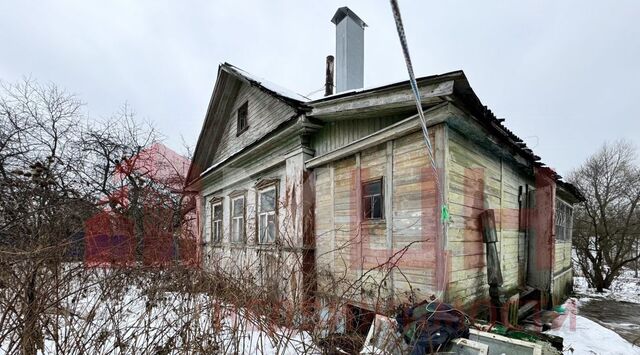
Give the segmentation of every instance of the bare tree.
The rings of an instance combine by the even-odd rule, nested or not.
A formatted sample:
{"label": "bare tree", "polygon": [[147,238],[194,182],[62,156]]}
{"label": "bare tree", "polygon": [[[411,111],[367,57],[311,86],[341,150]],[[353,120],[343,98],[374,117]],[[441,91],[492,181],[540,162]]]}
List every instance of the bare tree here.
{"label": "bare tree", "polygon": [[570,179],[584,194],[586,202],[577,207],[575,216],[573,242],[577,257],[575,261],[590,285],[600,292],[608,288],[624,267],[640,259],[635,250],[640,234],[640,212],[638,206],[640,202],[640,170],[637,165],[636,148],[628,142],[619,141],[612,144],[605,144],[579,168],[571,174]]}
{"label": "bare tree", "polygon": [[[185,168],[170,165],[173,161],[159,153],[151,166],[143,152],[158,140],[153,128],[137,124],[127,108],[114,120],[90,124],[83,111],[81,100],[52,84],[42,85],[30,79],[14,84],[3,84],[0,88],[0,352],[34,354],[43,349],[52,339],[58,352],[64,353],[71,345],[67,343],[72,337],[60,329],[75,331],[74,339],[81,338],[92,339],[85,334],[90,328],[74,329],[60,319],[62,315],[75,314],[73,303],[93,285],[100,285],[96,303],[105,297],[119,297],[112,281],[126,276],[129,283],[134,284],[145,276],[128,277],[132,270],[116,269],[102,275],[93,272],[81,263],[84,225],[91,217],[107,208],[114,214],[136,221],[136,234],[142,237],[147,216],[163,209],[166,213],[152,216],[151,222],[167,216],[160,226],[167,232],[179,231],[190,202],[182,194],[183,181],[180,175]],[[74,343],[72,348],[92,350],[87,343]],[[153,176],[153,169],[163,169],[163,177]],[[121,310],[127,308],[122,303],[116,309]],[[119,289],[127,288],[116,283]]]}
{"label": "bare tree", "polygon": [[[91,210],[91,205],[70,165],[83,159],[77,138],[81,119],[81,102],[74,96],[59,89],[54,85],[41,85],[28,79],[13,85],[3,84],[0,99],[0,186],[0,263],[1,272],[0,286],[11,287],[17,292],[3,293],[0,302],[3,312],[2,330],[13,330],[20,335],[15,343],[22,353],[34,354],[42,342],[45,327],[41,315],[53,306],[60,275],[58,267],[65,256],[70,245],[70,237],[81,229],[83,220]],[[0,334],[0,343],[7,333]]]}

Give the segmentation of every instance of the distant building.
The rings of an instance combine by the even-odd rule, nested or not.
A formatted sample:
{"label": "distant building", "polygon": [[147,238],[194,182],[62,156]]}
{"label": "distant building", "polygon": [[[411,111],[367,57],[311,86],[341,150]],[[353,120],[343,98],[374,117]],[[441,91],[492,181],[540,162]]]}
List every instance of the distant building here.
{"label": "distant building", "polygon": [[[121,187],[105,198],[102,204],[104,209],[85,222],[85,235],[84,262],[90,266],[110,266],[114,265],[133,266],[138,261],[147,266],[162,266],[177,262],[198,266],[200,261],[199,243],[195,230],[196,223],[195,196],[184,195],[183,189],[187,171],[190,164],[189,160],[161,144],[155,144],[143,150],[137,155],[119,163],[113,178]],[[132,192],[127,180],[130,175],[149,181],[140,192],[142,215],[142,227],[145,231],[141,242],[135,238],[135,221],[112,210],[109,205],[114,202],[121,206],[129,206]],[[175,215],[182,212],[183,216]]]}

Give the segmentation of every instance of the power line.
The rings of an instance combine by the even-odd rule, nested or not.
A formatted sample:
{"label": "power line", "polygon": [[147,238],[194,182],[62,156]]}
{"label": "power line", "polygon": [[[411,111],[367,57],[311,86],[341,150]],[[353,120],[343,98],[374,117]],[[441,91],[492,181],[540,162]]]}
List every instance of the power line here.
{"label": "power line", "polygon": [[442,204],[441,213],[441,218],[443,222],[444,228],[446,228],[446,223],[449,218],[448,208],[444,200],[444,190],[439,178],[431,142],[430,142],[428,129],[421,102],[420,95],[415,77],[413,68],[409,52],[407,41],[397,0],[390,0],[398,34],[402,48],[403,53],[409,76],[409,80],[414,96],[423,133],[423,137],[427,148],[427,151],[434,174],[437,189],[440,196],[440,200]]}

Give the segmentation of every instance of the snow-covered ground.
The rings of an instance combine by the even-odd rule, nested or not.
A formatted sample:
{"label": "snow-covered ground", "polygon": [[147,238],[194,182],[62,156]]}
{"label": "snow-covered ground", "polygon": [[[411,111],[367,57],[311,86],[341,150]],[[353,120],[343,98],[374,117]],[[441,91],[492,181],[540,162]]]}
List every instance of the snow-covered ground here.
{"label": "snow-covered ground", "polygon": [[613,282],[610,288],[601,293],[596,292],[594,288],[589,288],[586,279],[583,277],[574,277],[574,292],[580,296],[582,302],[589,300],[589,298],[604,299],[627,302],[636,303],[640,304],[640,278],[634,277],[634,271],[630,270],[624,270],[620,276],[615,280]]}
{"label": "snow-covered ground", "polygon": [[554,324],[555,328],[546,333],[563,337],[564,339],[565,354],[596,354],[603,355],[607,354],[616,355],[625,355],[640,354],[640,347],[634,346],[615,332],[589,319],[579,315],[579,310],[581,303],[577,299],[571,298],[565,304],[565,315],[557,318]]}
{"label": "snow-covered ground", "polygon": [[[224,303],[206,293],[170,291],[171,288],[161,287],[163,274],[158,274],[156,278],[142,277],[123,277],[95,270],[79,273],[80,282],[72,282],[60,307],[46,312],[47,330],[42,333],[43,354],[64,353],[70,354],[153,353],[161,354],[196,353],[312,354],[321,353],[308,332],[277,326],[253,312]],[[640,354],[640,347],[633,345],[611,329],[615,329],[629,339],[626,333],[620,332],[620,325],[634,330],[640,328],[640,316],[637,320],[633,315],[622,323],[608,316],[613,312],[607,306],[615,310],[640,311],[640,279],[633,278],[633,274],[627,271],[603,294],[588,288],[585,279],[577,276],[574,281],[577,297],[565,302],[565,315],[556,319],[555,327],[547,333],[564,337],[565,354]],[[14,353],[18,348],[18,332],[0,330],[0,353]],[[597,308],[604,311],[602,315],[586,312],[597,302],[605,303]],[[7,330],[18,320],[15,316],[5,320]]]}
{"label": "snow-covered ground", "polygon": [[589,287],[585,278],[578,276],[574,277],[574,291],[577,297],[568,300],[565,304],[566,315],[557,319],[556,328],[547,333],[564,337],[565,354],[640,354],[640,347],[634,345],[611,329],[617,330],[628,339],[634,339],[636,331],[640,329],[640,318],[636,318],[634,314],[640,312],[640,278],[635,278],[633,270],[626,270],[612,283],[611,288],[600,293]]}
{"label": "snow-covered ground", "polygon": [[[99,271],[88,271],[81,275],[81,282],[73,282],[58,311],[53,310],[45,314],[46,324],[42,331],[39,354],[137,354],[150,353],[166,355],[188,353],[240,353],[263,354],[321,354],[314,344],[309,333],[299,330],[278,326],[253,312],[221,302],[207,293],[169,291],[166,287],[155,287],[160,281],[162,275],[158,275],[157,279],[142,277],[129,278],[113,282],[115,277]],[[17,353],[19,348],[19,332],[10,330],[10,326],[18,325],[18,318],[14,316],[12,320],[4,319],[5,328],[0,330],[0,354]],[[0,306],[0,314],[5,312]]]}

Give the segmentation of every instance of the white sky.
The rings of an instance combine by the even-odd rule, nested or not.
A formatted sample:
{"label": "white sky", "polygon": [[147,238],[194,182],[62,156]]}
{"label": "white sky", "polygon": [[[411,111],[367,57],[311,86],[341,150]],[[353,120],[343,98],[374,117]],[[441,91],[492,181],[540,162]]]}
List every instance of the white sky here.
{"label": "white sky", "polygon": [[[26,75],[43,82],[53,82],[82,97],[92,117],[110,117],[126,100],[140,117],[151,120],[166,137],[168,145],[180,151],[181,134],[190,145],[195,145],[216,76],[218,64],[225,61],[304,95],[323,87],[325,55],[334,53],[334,25],[329,21],[338,7],[347,5],[369,25],[365,32],[365,87],[407,79],[389,3],[385,0],[269,1],[64,1],[0,0],[0,80],[13,82]],[[415,71],[419,76],[463,69],[479,97],[497,116],[507,118],[506,125],[529,143],[545,162],[563,174],[575,167],[607,139],[627,138],[640,145],[640,18],[640,2],[634,0],[604,1],[418,1],[400,0]]]}

